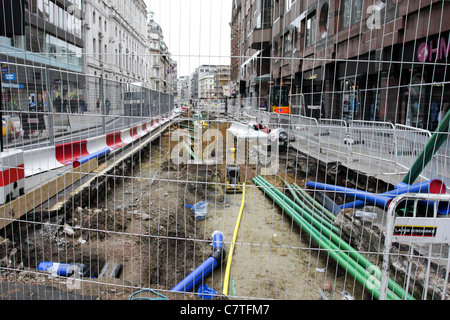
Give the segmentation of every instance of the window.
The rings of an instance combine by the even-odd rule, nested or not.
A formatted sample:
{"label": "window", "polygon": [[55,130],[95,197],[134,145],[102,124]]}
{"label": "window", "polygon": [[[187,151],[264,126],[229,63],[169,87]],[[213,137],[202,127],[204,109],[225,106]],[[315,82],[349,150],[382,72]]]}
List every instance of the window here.
{"label": "window", "polygon": [[284,35],[283,40],[283,48],[284,46],[283,56],[285,56],[285,57],[289,55],[291,51],[291,36],[290,32],[288,32]]}
{"label": "window", "polygon": [[296,0],[285,0],[285,12],[288,12],[291,8],[293,4]]}
{"label": "window", "polygon": [[307,17],[306,24],[306,31],[305,35],[306,37],[305,42],[305,46],[307,47],[315,43],[316,35],[316,17],[315,12],[313,13]]}
{"label": "window", "polygon": [[33,27],[27,25],[26,30],[26,47],[27,51],[41,53],[39,52],[44,52],[44,33],[41,31]]}
{"label": "window", "polygon": [[342,20],[341,22],[342,28],[346,28],[352,25],[361,21],[362,19],[362,1],[364,0],[343,0],[342,3],[341,7],[342,13]]}
{"label": "window", "polygon": [[328,16],[329,8],[328,3],[325,3],[322,7],[320,12],[319,21],[319,33],[321,38],[322,38],[326,37],[328,29]]}

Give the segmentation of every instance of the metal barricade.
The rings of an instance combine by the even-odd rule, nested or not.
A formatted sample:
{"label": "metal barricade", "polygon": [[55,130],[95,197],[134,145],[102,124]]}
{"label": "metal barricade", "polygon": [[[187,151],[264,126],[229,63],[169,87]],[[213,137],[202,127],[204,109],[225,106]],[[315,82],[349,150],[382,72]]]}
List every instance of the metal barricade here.
{"label": "metal barricade", "polygon": [[[404,194],[397,197],[391,202],[387,214],[385,245],[383,253],[383,260],[382,275],[380,285],[380,299],[386,299],[387,292],[390,288],[389,273],[392,264],[400,265],[405,271],[403,283],[405,292],[414,292],[421,290],[422,300],[430,297],[434,299],[438,296],[443,300],[449,300],[448,285],[450,262],[450,216],[437,214],[437,203],[447,203],[447,211],[450,195],[446,194]],[[397,261],[392,261],[394,257],[392,251],[394,242],[410,246],[406,258],[403,253],[396,256]],[[396,214],[397,209],[407,201],[414,203],[413,209],[408,216],[401,216]],[[426,210],[428,215],[419,214],[419,202],[435,202],[434,210]],[[423,281],[418,281],[419,276],[424,282],[423,288],[417,288],[414,284]]]}
{"label": "metal barricade", "polygon": [[352,145],[352,152],[359,153],[369,156],[391,161],[395,161],[394,139],[395,135],[393,124],[388,122],[381,122],[358,120],[354,120],[350,123],[349,130],[351,140],[346,142]]}
{"label": "metal barricade", "polygon": [[[409,169],[417,158],[420,153],[424,148],[426,144],[431,137],[430,131],[399,124],[395,124],[395,149],[396,163],[406,169]],[[425,177],[432,178],[432,173],[430,169],[432,166],[429,165],[423,170],[422,175]]]}

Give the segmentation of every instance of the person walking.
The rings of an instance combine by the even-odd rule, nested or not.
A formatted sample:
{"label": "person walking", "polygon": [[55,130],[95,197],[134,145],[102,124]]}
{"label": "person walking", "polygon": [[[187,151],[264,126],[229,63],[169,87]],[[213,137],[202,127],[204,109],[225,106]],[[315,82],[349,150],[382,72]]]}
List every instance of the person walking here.
{"label": "person walking", "polygon": [[86,104],[82,96],[80,96],[79,103],[79,114],[82,114],[86,111],[87,107],[86,109]]}
{"label": "person walking", "polygon": [[110,108],[111,104],[108,98],[107,98],[105,102],[106,110],[106,115],[109,115]]}
{"label": "person walking", "polygon": [[96,104],[97,109],[97,113],[100,113],[101,102],[99,98],[98,97]]}

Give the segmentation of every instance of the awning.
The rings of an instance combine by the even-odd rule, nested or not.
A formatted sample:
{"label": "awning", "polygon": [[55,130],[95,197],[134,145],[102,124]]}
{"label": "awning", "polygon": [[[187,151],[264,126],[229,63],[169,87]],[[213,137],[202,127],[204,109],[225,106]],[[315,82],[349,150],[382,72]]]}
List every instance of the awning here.
{"label": "awning", "polygon": [[246,65],[251,61],[255,59],[261,52],[261,50],[259,50],[255,53],[241,65],[241,69],[242,68]]}
{"label": "awning", "polygon": [[271,78],[270,75],[271,74],[265,74],[254,78],[251,82],[254,83],[262,83],[269,82]]}

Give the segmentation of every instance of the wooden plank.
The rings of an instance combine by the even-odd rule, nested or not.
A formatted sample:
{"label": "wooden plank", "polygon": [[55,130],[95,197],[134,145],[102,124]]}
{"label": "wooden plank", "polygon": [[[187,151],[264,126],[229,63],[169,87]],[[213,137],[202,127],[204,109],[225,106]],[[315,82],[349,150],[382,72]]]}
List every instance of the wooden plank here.
{"label": "wooden plank", "polygon": [[98,165],[97,157],[72,170],[43,185],[28,192],[24,195],[0,207],[0,229],[5,227],[50,199],[85,176],[97,169]]}
{"label": "wooden plank", "polygon": [[[120,163],[133,154],[138,152],[154,139],[162,134],[171,124],[167,124],[167,125],[161,128],[155,133],[151,132],[150,135],[142,137],[139,143],[133,146],[130,150],[118,157],[114,156],[112,157],[111,161],[106,161],[99,165],[96,169],[92,171],[92,177],[82,185],[80,186],[65,198],[60,200],[51,207],[49,211],[51,212],[56,211],[62,208],[64,204],[82,191],[87,189],[91,184],[94,180],[101,176],[105,176],[111,170]],[[119,149],[115,150],[118,151]]]}

